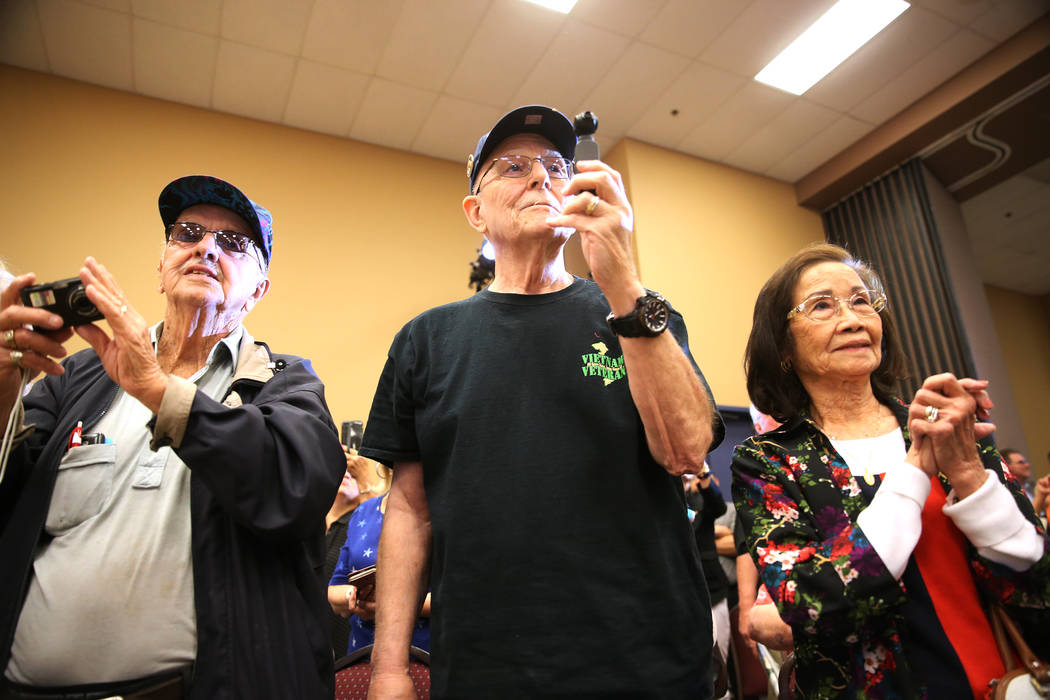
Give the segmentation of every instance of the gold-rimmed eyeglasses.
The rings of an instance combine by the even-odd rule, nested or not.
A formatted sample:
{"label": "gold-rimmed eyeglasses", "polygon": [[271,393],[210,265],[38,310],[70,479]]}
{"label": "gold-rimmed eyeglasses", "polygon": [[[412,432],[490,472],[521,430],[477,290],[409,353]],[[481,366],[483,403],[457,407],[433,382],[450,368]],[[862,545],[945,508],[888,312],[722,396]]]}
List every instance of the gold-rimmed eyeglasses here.
{"label": "gold-rimmed eyeglasses", "polygon": [[787,315],[788,320],[800,314],[804,315],[811,320],[820,322],[830,320],[840,314],[843,303],[850,311],[859,316],[874,316],[886,307],[887,301],[885,294],[871,290],[860,290],[843,299],[828,294],[819,294],[811,296],[790,310]]}

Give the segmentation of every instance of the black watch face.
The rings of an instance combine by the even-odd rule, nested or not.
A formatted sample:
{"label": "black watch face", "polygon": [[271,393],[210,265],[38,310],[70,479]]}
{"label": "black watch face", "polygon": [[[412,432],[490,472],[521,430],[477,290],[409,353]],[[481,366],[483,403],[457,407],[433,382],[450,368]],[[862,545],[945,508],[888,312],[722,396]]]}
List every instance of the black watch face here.
{"label": "black watch face", "polygon": [[649,296],[645,300],[642,306],[640,316],[643,323],[652,333],[659,333],[665,330],[669,321],[669,312],[667,304],[662,299]]}

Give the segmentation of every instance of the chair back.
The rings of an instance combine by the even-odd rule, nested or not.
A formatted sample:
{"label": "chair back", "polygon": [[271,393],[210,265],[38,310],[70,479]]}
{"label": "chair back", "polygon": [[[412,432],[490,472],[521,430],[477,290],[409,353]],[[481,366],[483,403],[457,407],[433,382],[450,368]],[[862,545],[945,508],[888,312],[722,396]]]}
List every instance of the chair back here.
{"label": "chair back", "polygon": [[[372,651],[372,645],[361,648],[335,661],[335,700],[366,700],[370,684],[371,670],[370,656]],[[429,653],[417,647],[410,647],[409,673],[419,700],[430,700],[430,690]]]}

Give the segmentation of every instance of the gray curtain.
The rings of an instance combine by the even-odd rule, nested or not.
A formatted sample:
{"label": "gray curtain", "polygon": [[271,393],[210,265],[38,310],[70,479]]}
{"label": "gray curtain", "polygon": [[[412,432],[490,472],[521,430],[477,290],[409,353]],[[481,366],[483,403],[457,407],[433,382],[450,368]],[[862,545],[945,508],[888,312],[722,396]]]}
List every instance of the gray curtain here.
{"label": "gray curtain", "polygon": [[890,306],[898,323],[903,347],[909,359],[910,376],[899,387],[902,399],[909,400],[925,378],[933,374],[949,371],[959,376],[976,376],[975,366],[954,297],[921,168],[921,162],[916,157],[825,211],[823,221],[828,241],[847,248],[857,257],[871,264],[885,284]]}

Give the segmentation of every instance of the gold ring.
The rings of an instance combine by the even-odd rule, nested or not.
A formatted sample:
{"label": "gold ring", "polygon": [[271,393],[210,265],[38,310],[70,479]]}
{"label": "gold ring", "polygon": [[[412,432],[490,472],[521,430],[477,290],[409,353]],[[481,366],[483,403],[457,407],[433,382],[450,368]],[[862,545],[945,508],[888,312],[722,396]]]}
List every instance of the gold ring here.
{"label": "gold ring", "polygon": [[121,315],[122,315],[126,314],[128,310],[128,306],[126,304],[122,304],[119,310],[120,310]]}
{"label": "gold ring", "polygon": [[4,332],[4,343],[7,347],[15,349],[18,347],[16,343],[15,336],[15,332],[13,329],[9,329]]}
{"label": "gold ring", "polygon": [[597,195],[593,195],[592,198],[585,209],[585,214],[589,216],[593,214],[596,208],[601,200]]}
{"label": "gold ring", "polygon": [[935,422],[939,416],[939,408],[932,406],[926,406],[925,412],[926,420],[931,423]]}
{"label": "gold ring", "polygon": [[14,365],[20,368],[22,367],[22,362],[24,355],[23,351],[15,350],[10,351],[10,358],[13,364]]}

